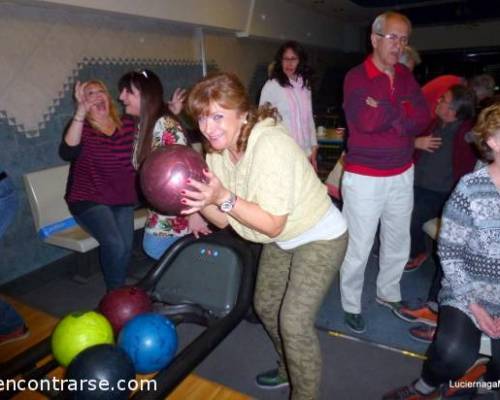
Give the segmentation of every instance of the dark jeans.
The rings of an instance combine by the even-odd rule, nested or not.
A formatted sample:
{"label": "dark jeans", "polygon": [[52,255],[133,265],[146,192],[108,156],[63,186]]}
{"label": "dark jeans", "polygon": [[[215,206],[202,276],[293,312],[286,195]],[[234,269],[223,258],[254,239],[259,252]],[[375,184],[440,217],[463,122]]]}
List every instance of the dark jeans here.
{"label": "dark jeans", "polygon": [[[467,315],[456,308],[449,306],[441,306],[439,314],[438,328],[434,339],[427,352],[427,360],[423,363],[422,379],[428,384],[436,387],[443,383],[460,378],[471,367],[478,357],[481,337],[481,332]],[[488,365],[485,381],[495,381],[500,378],[500,339],[491,339],[492,358]]]}
{"label": "dark jeans", "polygon": [[4,300],[0,298],[0,335],[6,335],[12,332],[25,324],[22,318],[12,306]]}
{"label": "dark jeans", "polygon": [[415,186],[414,189],[414,206],[412,214],[411,227],[411,245],[410,258],[414,258],[421,253],[427,252],[426,245],[426,240],[425,233],[422,229],[423,224],[427,221],[433,218],[440,217],[445,203],[451,193],[429,190]]}
{"label": "dark jeans", "polygon": [[[14,221],[18,208],[18,199],[13,182],[9,176],[0,179],[0,238],[2,238],[10,224]],[[18,314],[14,308],[4,300],[0,299],[0,335],[7,335],[24,324],[22,317]]]}
{"label": "dark jeans", "polygon": [[119,206],[95,205],[82,212],[74,215],[75,219],[81,227],[90,233],[98,242],[100,246],[100,261],[105,283],[108,291],[123,286],[126,278],[133,244],[134,222],[133,206]]}

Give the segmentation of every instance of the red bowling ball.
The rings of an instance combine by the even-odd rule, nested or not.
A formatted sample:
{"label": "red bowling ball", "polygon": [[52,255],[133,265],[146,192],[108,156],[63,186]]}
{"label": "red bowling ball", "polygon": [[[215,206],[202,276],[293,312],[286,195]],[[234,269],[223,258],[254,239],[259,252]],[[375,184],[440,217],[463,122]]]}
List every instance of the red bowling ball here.
{"label": "red bowling ball", "polygon": [[141,168],[140,177],[141,188],[145,197],[152,206],[164,214],[169,215],[178,215],[186,206],[180,202],[183,196],[179,193],[184,189],[193,190],[187,184],[187,180],[190,178],[200,181],[206,181],[202,171],[208,168],[200,154],[188,146],[180,145],[170,145],[163,148],[155,149],[145,161]]}
{"label": "red bowling ball", "polygon": [[125,324],[137,315],[153,311],[152,310],[152,303],[147,293],[142,289],[135,287],[123,287],[108,292],[102,299],[99,304],[99,310],[108,320],[113,328],[115,335],[117,335]]}

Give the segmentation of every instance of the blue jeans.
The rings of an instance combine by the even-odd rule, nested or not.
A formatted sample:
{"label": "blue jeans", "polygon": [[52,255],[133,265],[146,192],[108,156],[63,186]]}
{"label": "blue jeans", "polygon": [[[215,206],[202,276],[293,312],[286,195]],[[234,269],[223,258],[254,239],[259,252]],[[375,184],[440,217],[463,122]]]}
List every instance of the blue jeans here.
{"label": "blue jeans", "polygon": [[145,232],[143,239],[143,249],[146,254],[150,257],[158,261],[168,248],[176,241],[181,237],[174,236],[159,236],[151,234]]}
{"label": "blue jeans", "polygon": [[[7,177],[0,181],[0,239],[4,235],[7,229],[14,219],[18,208],[18,198],[11,178]],[[15,330],[24,324],[23,320],[13,307],[2,299],[0,299],[0,335],[5,335]]]}
{"label": "blue jeans", "polygon": [[2,299],[0,299],[0,335],[6,335],[14,331],[25,324],[23,320],[13,307]]}
{"label": "blue jeans", "polygon": [[16,215],[18,207],[18,200],[13,183],[11,178],[7,177],[0,181],[0,239],[4,235],[8,227],[13,221]]}
{"label": "blue jeans", "polygon": [[75,219],[83,229],[89,232],[98,242],[100,246],[100,262],[106,286],[108,291],[123,286],[125,283],[126,278],[133,245],[134,221],[133,206],[119,206],[95,205],[79,214],[74,215]]}

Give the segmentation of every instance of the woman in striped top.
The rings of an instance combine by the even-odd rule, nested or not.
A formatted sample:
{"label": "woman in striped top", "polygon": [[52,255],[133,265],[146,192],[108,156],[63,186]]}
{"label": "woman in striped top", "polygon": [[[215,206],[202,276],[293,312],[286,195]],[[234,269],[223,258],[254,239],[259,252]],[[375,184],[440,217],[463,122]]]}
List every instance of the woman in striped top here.
{"label": "woman in striped top", "polygon": [[264,86],[261,93],[260,105],[268,102],[278,110],[290,135],[305,152],[313,166],[317,169],[316,160],[318,148],[315,126],[313,118],[311,92],[311,78],[312,72],[307,63],[307,54],[301,45],[293,40],[283,44],[277,52],[269,79]]}
{"label": "woman in striped top", "polygon": [[[126,113],[139,118],[139,125],[137,138],[134,146],[133,159],[134,168],[139,169],[142,163],[154,149],[172,144],[188,145],[186,137],[182,128],[173,114],[181,111],[184,98],[183,91],[176,91],[171,102],[166,106],[163,99],[163,87],[158,76],[149,70],[143,70],[139,72],[133,71],[126,74],[119,80],[120,99],[124,105]],[[200,234],[207,234],[211,232],[205,220],[197,213],[187,217],[177,215],[169,216],[161,214],[153,209],[149,209],[143,240],[143,250],[152,258],[159,259],[170,245],[179,238],[192,232],[196,237]]]}
{"label": "woman in striped top", "polygon": [[100,261],[107,291],[124,285],[127,273],[133,242],[134,222],[133,211],[137,201],[135,186],[136,173],[131,162],[131,155],[135,132],[133,121],[127,117],[119,117],[108,90],[102,81],[94,80],[83,83],[77,82],[75,88],[76,112],[66,132],[60,147],[60,154],[63,159],[71,162],[66,194],[68,206],[76,221],[100,243]]}

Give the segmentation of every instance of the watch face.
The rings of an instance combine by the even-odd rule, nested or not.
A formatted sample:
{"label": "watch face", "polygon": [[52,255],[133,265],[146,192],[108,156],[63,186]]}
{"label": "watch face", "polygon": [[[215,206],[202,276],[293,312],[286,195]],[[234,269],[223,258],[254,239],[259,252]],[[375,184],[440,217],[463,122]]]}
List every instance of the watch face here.
{"label": "watch face", "polygon": [[228,212],[232,210],[233,206],[233,204],[229,201],[225,202],[224,202],[220,205],[220,209],[224,212]]}
{"label": "watch face", "polygon": [[221,211],[226,213],[231,211],[234,207],[236,200],[236,195],[233,193],[231,193],[230,198],[219,205],[219,208]]}

